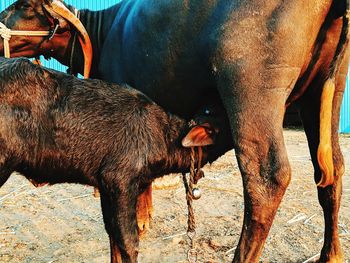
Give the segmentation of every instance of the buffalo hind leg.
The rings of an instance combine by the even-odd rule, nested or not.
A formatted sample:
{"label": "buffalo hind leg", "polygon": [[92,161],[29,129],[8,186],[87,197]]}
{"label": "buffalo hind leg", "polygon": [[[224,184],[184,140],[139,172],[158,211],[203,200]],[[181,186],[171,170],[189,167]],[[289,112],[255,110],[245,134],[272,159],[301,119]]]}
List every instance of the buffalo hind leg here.
{"label": "buffalo hind leg", "polygon": [[[334,168],[334,183],[331,185],[324,188],[317,186],[319,202],[323,210],[325,227],[324,238],[324,244],[321,253],[320,262],[343,262],[343,256],[340,244],[338,232],[338,215],[342,191],[342,176],[344,172],[344,160],[340,149],[338,137],[339,109],[342,97],[340,93],[336,93],[333,102],[332,137],[332,144]],[[313,99],[306,96],[301,103],[301,115],[303,122],[309,145],[314,171],[315,182],[318,183],[321,177],[321,171],[317,159],[317,151],[319,140],[319,100],[315,100],[315,96],[311,95]]]}
{"label": "buffalo hind leg", "polygon": [[291,171],[284,142],[282,125],[285,108],[285,95],[281,92],[274,93],[273,91],[259,94],[255,90],[256,94],[251,93],[249,97],[241,97],[237,100],[234,96],[225,96],[224,102],[230,119],[230,124],[232,129],[237,159],[242,176],[244,191],[244,220],[240,240],[234,256],[234,262],[258,262],[266,239],[276,213],[291,177]]}
{"label": "buffalo hind leg", "polygon": [[243,135],[239,140],[239,145],[236,153],[243,181],[244,193],[244,221],[238,248],[235,253],[234,262],[258,262],[264,244],[276,213],[286,189],[290,181],[291,173],[289,164],[284,146],[282,128],[274,134],[263,133],[254,138],[249,138],[249,135]]}
{"label": "buffalo hind leg", "polygon": [[110,238],[111,256],[111,262],[114,263],[132,263],[137,262],[139,237],[138,239],[136,216],[136,205],[138,188],[130,183],[128,189],[121,189],[116,185],[103,184],[100,188],[101,206],[106,230]]}

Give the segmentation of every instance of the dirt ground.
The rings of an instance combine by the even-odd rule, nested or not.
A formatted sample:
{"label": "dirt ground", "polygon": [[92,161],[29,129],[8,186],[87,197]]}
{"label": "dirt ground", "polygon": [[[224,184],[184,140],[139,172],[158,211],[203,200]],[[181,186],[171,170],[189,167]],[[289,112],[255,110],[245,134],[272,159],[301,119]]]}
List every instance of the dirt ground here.
{"label": "dirt ground", "polygon": [[[109,262],[109,243],[103,225],[99,200],[93,197],[91,187],[66,184],[36,188],[18,174],[14,174],[0,190],[0,262]],[[323,216],[317,200],[316,189],[313,180],[313,173],[305,137],[303,131],[285,130],[285,138],[293,173],[292,180],[278,212],[261,258],[261,262],[303,262],[319,253],[323,239]],[[205,167],[206,177],[199,182],[204,195],[194,204],[197,222],[197,245],[199,262],[231,262],[240,233],[243,213],[242,185],[233,150],[210,166]],[[187,214],[184,187],[180,184],[173,189],[154,191],[154,199],[155,215],[151,229],[141,242],[139,261],[143,263],[168,262],[186,262],[186,252],[188,248],[188,241],[185,234]],[[347,168],[344,178],[343,197],[339,224],[342,245],[346,263],[350,262],[350,135],[341,135],[342,149],[346,160]]]}

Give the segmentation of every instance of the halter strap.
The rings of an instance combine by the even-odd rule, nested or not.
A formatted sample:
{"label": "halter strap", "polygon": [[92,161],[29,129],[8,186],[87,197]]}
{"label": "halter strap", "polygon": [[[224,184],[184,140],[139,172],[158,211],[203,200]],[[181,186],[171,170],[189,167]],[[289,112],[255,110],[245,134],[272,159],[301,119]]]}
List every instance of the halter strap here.
{"label": "halter strap", "polygon": [[12,30],[8,28],[7,27],[7,26],[0,22],[0,36],[3,38],[4,42],[4,55],[6,58],[10,58],[10,47],[9,42],[12,36],[49,36],[51,33],[51,31],[32,31]]}
{"label": "halter strap", "polygon": [[[77,76],[77,72],[76,74],[74,73],[73,64],[73,59],[75,50],[75,46],[77,37],[77,31],[75,31],[74,34],[72,44],[72,46],[70,58],[70,64],[68,70],[69,74]],[[74,8],[74,14],[80,21],[80,11],[76,8]]]}

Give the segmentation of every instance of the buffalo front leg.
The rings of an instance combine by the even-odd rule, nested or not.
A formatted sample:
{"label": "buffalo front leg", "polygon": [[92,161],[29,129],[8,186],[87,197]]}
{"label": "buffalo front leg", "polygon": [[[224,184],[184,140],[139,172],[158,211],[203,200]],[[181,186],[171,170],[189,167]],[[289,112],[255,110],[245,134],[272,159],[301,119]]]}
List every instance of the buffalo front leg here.
{"label": "buffalo front leg", "polygon": [[[343,262],[343,257],[338,232],[338,216],[340,205],[342,190],[342,176],[344,172],[344,160],[339,145],[338,130],[340,105],[342,98],[342,93],[336,93],[333,102],[332,131],[332,149],[334,168],[334,183],[324,188],[322,187],[317,187],[319,202],[323,210],[325,227],[324,238],[324,242],[320,257],[320,262]],[[309,98],[308,96],[302,99],[301,106],[301,115],[303,122],[309,145],[312,161],[314,168],[314,174],[315,182],[318,183],[321,178],[321,171],[317,159],[317,152],[319,141],[319,109],[320,107],[319,100],[311,99],[316,97],[312,93]]]}

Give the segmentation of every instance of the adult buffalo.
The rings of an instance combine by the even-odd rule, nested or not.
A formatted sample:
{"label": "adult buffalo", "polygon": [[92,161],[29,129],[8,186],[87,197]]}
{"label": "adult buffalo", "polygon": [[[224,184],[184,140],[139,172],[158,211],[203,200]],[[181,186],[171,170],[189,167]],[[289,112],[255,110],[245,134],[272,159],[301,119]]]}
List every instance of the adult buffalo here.
{"label": "adult buffalo", "polygon": [[[167,110],[189,119],[206,100],[221,100],[229,117],[236,154],[243,180],[245,205],[243,228],[233,262],[257,262],[278,207],[290,180],[290,168],[283,139],[282,122],[286,106],[295,101],[300,102],[301,114],[308,140],[318,188],[319,201],[324,211],[325,235],[320,262],[342,262],[342,254],[338,234],[338,213],[340,202],[344,164],[338,141],[339,111],[343,93],[348,65],[347,36],[349,3],[345,0],[295,0],[291,1],[277,0],[264,1],[256,0],[215,0],[211,1],[195,0],[180,1],[162,0],[125,0],[111,8],[97,12],[81,10],[79,17],[92,39],[93,55],[91,76],[118,83],[126,82],[142,91]],[[59,25],[56,35],[51,40],[47,37],[14,36],[10,41],[11,56],[36,56],[40,54],[58,59],[62,63],[71,67],[72,72],[83,72],[82,48],[74,41],[75,29],[71,19],[69,23],[52,8],[63,4],[57,0],[19,0],[1,13],[0,19],[8,28],[20,30],[47,30]],[[231,144],[227,141],[221,151],[225,151]]]}

